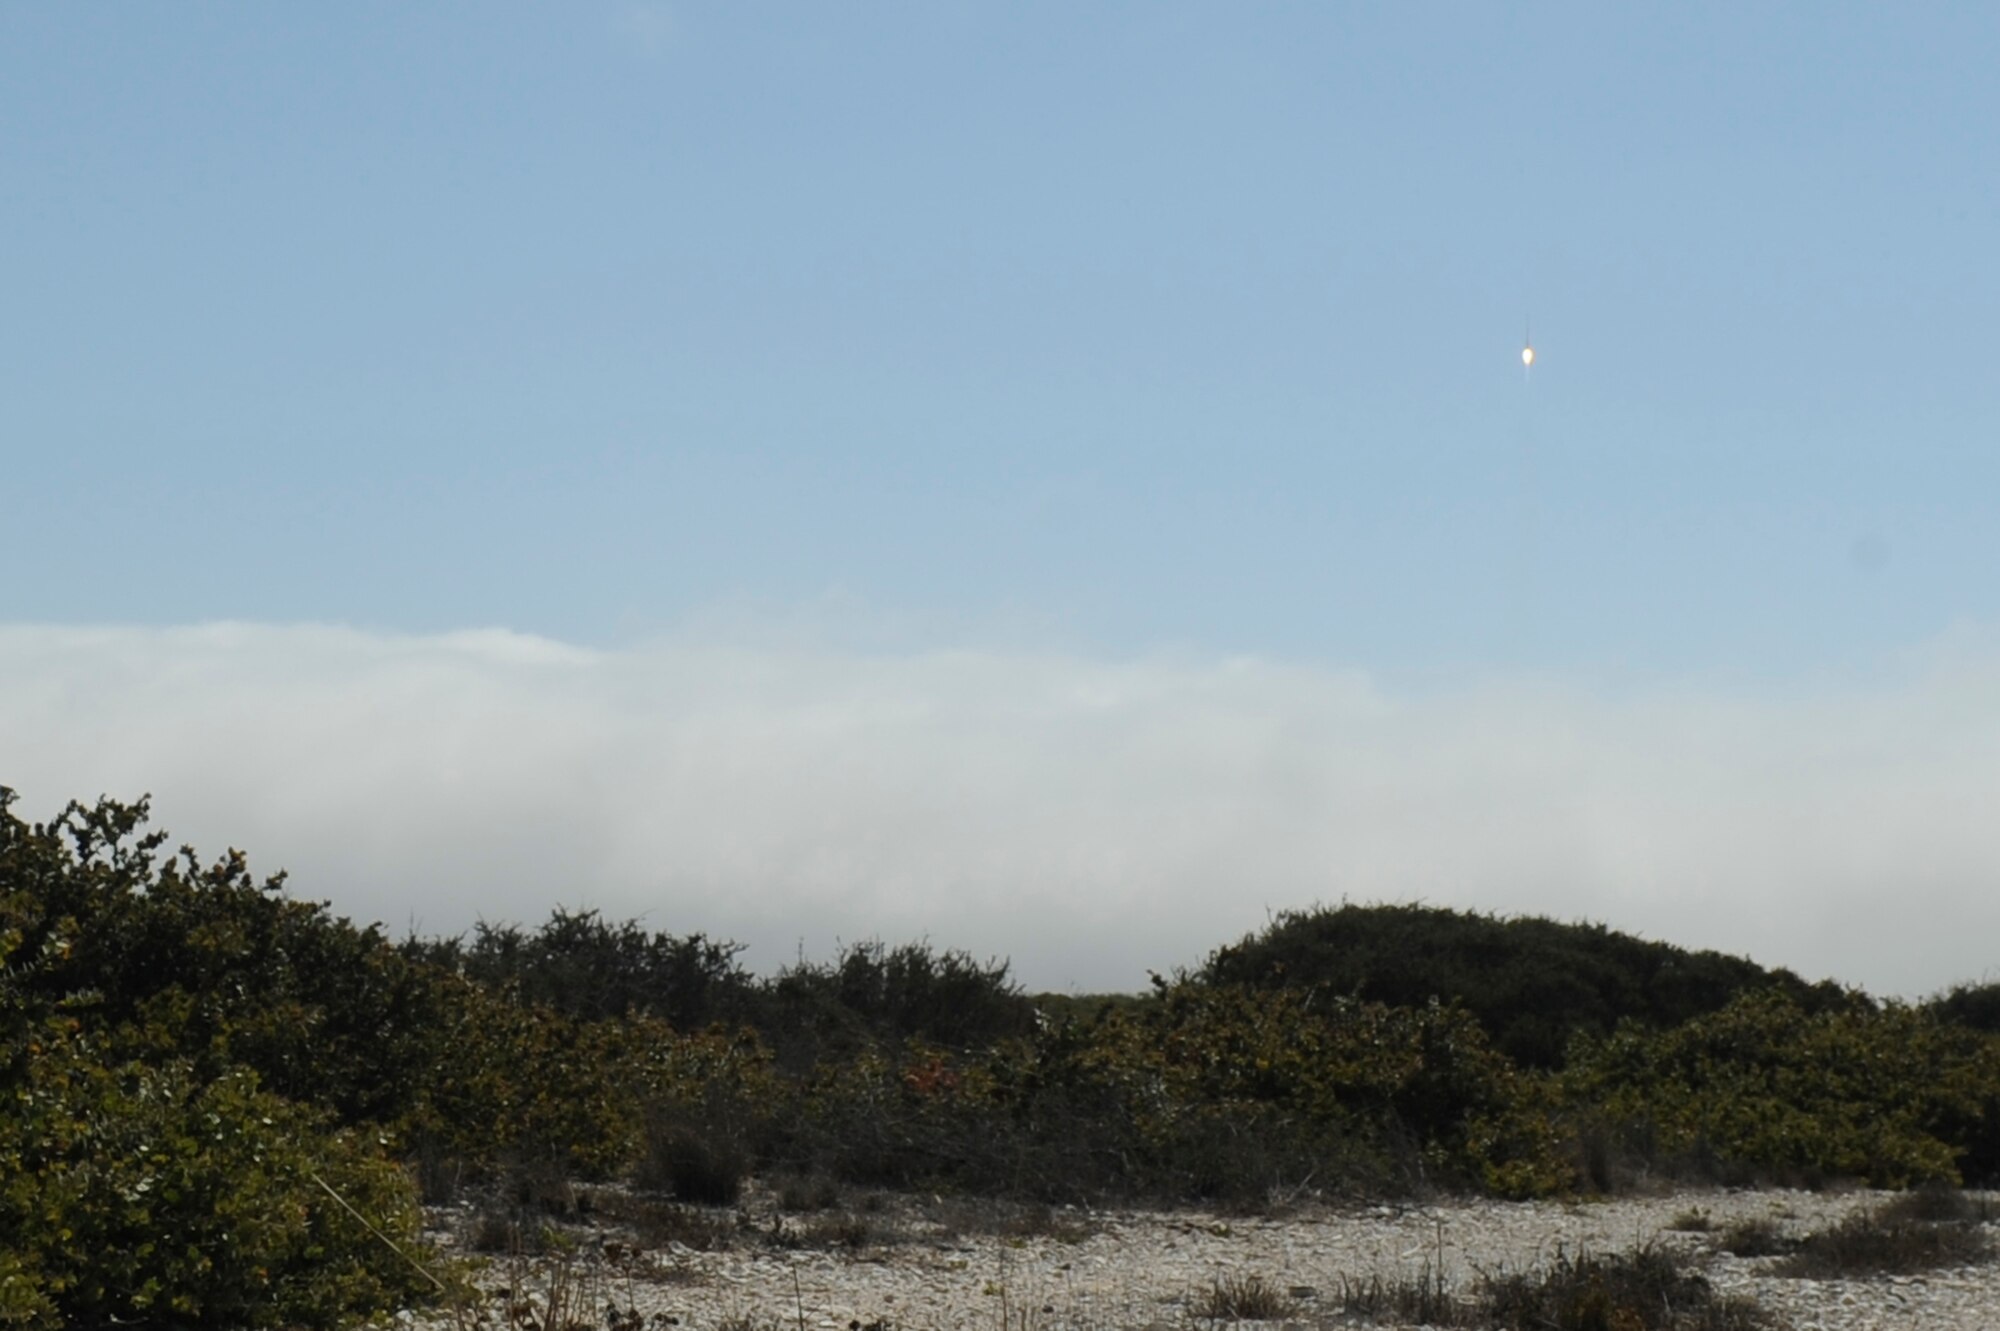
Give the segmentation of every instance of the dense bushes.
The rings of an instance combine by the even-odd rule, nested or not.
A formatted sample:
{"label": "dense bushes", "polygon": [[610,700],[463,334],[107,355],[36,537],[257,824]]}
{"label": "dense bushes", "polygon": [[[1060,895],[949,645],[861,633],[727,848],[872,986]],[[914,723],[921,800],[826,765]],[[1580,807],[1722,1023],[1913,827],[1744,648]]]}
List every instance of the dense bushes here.
{"label": "dense bushes", "polygon": [[[332,1098],[380,1089],[323,1016],[326,994],[310,994],[288,948],[324,965],[304,909],[249,884],[236,856],[204,871],[192,859],[155,865],[158,838],[137,836],[144,806],[73,807],[52,825],[28,826],[11,814],[12,792],[0,793],[0,1322],[48,1327],[113,1323],[330,1325],[396,1308],[437,1291],[432,1278],[419,1271],[415,1195],[378,1137],[337,1129],[326,1114],[265,1090],[244,1057],[266,1058],[304,1080],[327,1076]],[[369,979],[344,960],[316,978],[331,994]],[[304,1044],[316,1030],[323,1035],[324,1064]]]}
{"label": "dense bushes", "polygon": [[727,1202],[751,1171],[1056,1200],[1258,1201],[1279,1189],[1371,1193],[1443,1186],[1523,1196],[1618,1184],[1621,1170],[1697,1167],[1799,1179],[1843,1174],[1882,1183],[2000,1177],[2000,1048],[1989,985],[1911,1008],[1588,927],[1394,907],[1287,915],[1262,936],[1219,950],[1201,971],[1116,1000],[1029,1000],[999,963],[916,944],[863,943],[761,980],[739,969],[736,946],[558,910],[540,930],[481,925],[470,940],[386,940],[251,876],[242,857],[164,856],[140,805],[73,806],[46,827],[22,824],[0,789],[0,1322],[233,1321],[326,1325],[402,1304],[434,1286],[391,1247],[414,1248],[414,1177],[435,1197],[466,1179],[626,1178],[686,1201]]}
{"label": "dense bushes", "polygon": [[1010,980],[1006,961],[981,963],[963,951],[937,952],[922,942],[890,948],[872,941],[844,947],[830,964],[801,963],[780,972],[758,1007],[758,1024],[788,1066],[804,1067],[828,1057],[848,1056],[869,1045],[914,1040],[956,1050],[979,1049],[1034,1030],[1036,1006]]}
{"label": "dense bushes", "polygon": [[376,929],[358,929],[320,905],[286,896],[282,875],[257,882],[237,851],[204,866],[191,849],[163,858],[164,834],[144,832],[146,804],[71,805],[54,824],[30,828],[5,811],[10,795],[0,798],[0,884],[13,888],[20,955],[36,962],[11,980],[21,1000],[44,1003],[59,998],[93,1029],[122,1029],[156,1057],[182,1056],[204,1077],[238,1066],[253,1068],[272,1092],[326,1106],[344,1121],[384,1121],[409,1108],[437,1047],[440,1013],[432,977],[397,958]]}
{"label": "dense bushes", "polygon": [[1162,1200],[1262,1200],[1275,1189],[1403,1191],[1423,1183],[1492,1188],[1513,1195],[1545,1192],[1568,1181],[1555,1139],[1536,1107],[1536,1087],[1490,1049],[1476,1025],[1462,1011],[1434,1006],[1408,1011],[1342,1000],[1315,1006],[1301,995],[1183,984],[1164,987],[1148,1004],[1108,1008],[1094,1017],[1054,1024],[972,1055],[914,1043],[827,1064],[798,1085],[773,1138],[772,1157],[788,1169],[883,1185],[945,1187],[1058,1201],[1139,1195]]}

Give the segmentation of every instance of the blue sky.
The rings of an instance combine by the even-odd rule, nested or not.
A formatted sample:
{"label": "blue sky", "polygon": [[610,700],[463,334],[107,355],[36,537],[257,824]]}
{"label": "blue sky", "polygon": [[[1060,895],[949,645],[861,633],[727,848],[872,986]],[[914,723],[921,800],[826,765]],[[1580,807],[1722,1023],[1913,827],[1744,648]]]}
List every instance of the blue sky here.
{"label": "blue sky", "polygon": [[[0,19],[0,602],[14,775],[32,802],[145,787],[176,831],[245,844],[361,914],[539,914],[556,896],[771,940],[909,930],[1004,951],[1049,983],[1128,983],[1141,961],[1036,963],[1004,900],[1038,877],[1070,902],[1227,901],[1145,941],[1164,967],[1299,900],[1380,894],[1588,915],[1887,986],[1929,988],[1991,963],[1912,933],[1900,970],[1867,962],[1915,872],[1960,923],[2000,870],[1973,798],[2000,777],[1996,455],[2000,13],[1990,7],[1497,5],[585,5],[6,7]],[[561,887],[502,870],[416,824],[356,860],[333,831],[407,805],[453,824],[469,769],[508,769],[423,728],[437,704],[381,674],[386,661],[467,676],[493,709],[465,721],[560,747],[581,788],[637,787],[641,809],[691,791],[551,720],[587,699],[591,734],[650,733],[678,754],[689,718],[734,718],[713,818],[736,848],[704,860],[663,830]],[[1430,811],[1401,842],[1361,857],[1321,838],[1354,814],[1353,752],[1428,756],[1369,798]],[[1157,829],[1239,796],[1215,747],[1298,778],[1172,857]],[[178,752],[230,727],[252,678],[291,693],[239,741],[255,778],[238,791]],[[595,843],[595,817],[543,787],[516,812],[551,846]],[[1132,710],[1128,766],[1073,743],[1077,697]],[[333,697],[374,701],[309,761],[278,718],[342,711]],[[1510,736],[1511,756],[1449,801],[1464,735]],[[1876,839],[1785,857],[1799,828],[1860,820]],[[1717,745],[1663,771],[1632,745],[1693,730]],[[1729,932],[1712,903],[1768,892],[1771,927]],[[1346,727],[1379,703],[1413,727],[1373,750]],[[1286,748],[1333,697],[1357,706],[1317,750]],[[1505,846],[1476,833],[1522,788],[1539,794]],[[1579,812],[1569,781],[1628,794],[1629,815]],[[1832,942],[1774,936],[1785,909],[1806,901]],[[1673,842],[1679,879],[1655,882],[1629,848]],[[1785,811],[1738,783],[1744,770],[1788,773]],[[1546,754],[1577,737],[1592,755],[1546,787]],[[911,792],[944,789],[926,833],[911,832]],[[135,740],[134,696],[164,708],[154,741]],[[1056,788],[1102,818],[1053,827]],[[1705,837],[1739,817],[1767,852]],[[714,654],[784,687],[746,690]],[[1540,357],[1528,380],[1517,358],[1528,319]],[[1036,736],[982,721],[1015,708]],[[365,791],[313,822],[329,790]],[[873,792],[831,824],[825,801]]]}

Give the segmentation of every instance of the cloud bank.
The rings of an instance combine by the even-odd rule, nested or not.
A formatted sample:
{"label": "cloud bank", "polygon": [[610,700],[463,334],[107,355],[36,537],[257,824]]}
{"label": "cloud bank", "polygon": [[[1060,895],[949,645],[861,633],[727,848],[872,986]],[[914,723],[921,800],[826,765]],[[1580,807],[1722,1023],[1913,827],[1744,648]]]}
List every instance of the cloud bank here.
{"label": "cloud bank", "polygon": [[1271,910],[1339,899],[1402,900],[1589,919],[1691,946],[1715,947],[1889,993],[1925,994],[1957,979],[2000,978],[2000,652],[1978,643],[1933,643],[1888,680],[1755,691],[1691,686],[1620,691],[1514,681],[1399,693],[1363,674],[1266,660],[1171,656],[1111,661],[1028,651],[859,652],[807,645],[678,640],[600,652],[498,630],[411,637],[328,627],[225,624],[166,629],[0,626],[0,776],[40,818],[69,798],[154,793],[156,822],[210,856],[231,844],[352,918],[448,934],[481,919],[539,921],[557,902],[742,941],[760,971],[864,937],[913,938],[1009,958],[1034,988],[1129,989],[1263,923]]}

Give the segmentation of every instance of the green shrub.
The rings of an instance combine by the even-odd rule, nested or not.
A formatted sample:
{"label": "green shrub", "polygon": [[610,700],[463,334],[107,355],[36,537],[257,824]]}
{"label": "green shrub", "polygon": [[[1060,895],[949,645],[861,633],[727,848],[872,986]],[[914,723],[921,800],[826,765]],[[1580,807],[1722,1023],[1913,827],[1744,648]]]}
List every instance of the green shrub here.
{"label": "green shrub", "polygon": [[1606,1041],[1582,1046],[1562,1082],[1573,1120],[1616,1124],[1627,1146],[1667,1158],[1705,1153],[1781,1177],[1813,1174],[1864,1179],[1876,1186],[1901,1187],[1924,1181],[1957,1182],[1972,1145],[1990,1135],[2000,1076],[2000,1040],[1941,1023],[1925,1012],[1905,1005],[1809,1011],[1778,990],[1741,996],[1724,1009],[1662,1033],[1627,1025]]}
{"label": "green shrub", "polygon": [[413,1106],[438,1047],[439,1009],[433,973],[399,958],[376,929],[359,929],[319,904],[290,898],[282,874],[257,881],[238,851],[205,865],[191,848],[163,857],[164,833],[146,831],[148,802],[71,804],[50,824],[29,826],[11,815],[12,792],[0,787],[0,897],[9,897],[19,968],[12,982],[22,1002],[63,1002],[95,1031],[121,1030],[129,1056],[151,1060],[188,1058],[205,1078],[239,1066],[254,1068],[267,1091],[324,1106],[346,1124],[386,1122]]}
{"label": "green shrub", "polygon": [[49,1327],[119,1322],[329,1326],[424,1301],[440,1291],[413,1263],[424,1260],[414,1194],[401,1170],[380,1155],[380,1144],[327,1128],[321,1116],[258,1089],[255,1075],[243,1069],[204,1082],[185,1060],[159,1066],[108,1063],[68,1019],[55,1019],[28,1041],[25,1075],[14,1077],[0,1117],[0,1253],[0,1310],[24,1324]]}
{"label": "green shrub", "polygon": [[1570,1182],[1543,1114],[1540,1087],[1492,1049],[1479,1025],[1462,1009],[1433,1003],[1404,1009],[1293,990],[1268,991],[1182,984],[1161,986],[1158,1004],[1131,1017],[1112,1016],[1101,1027],[1112,1043],[1104,1055],[1131,1061],[1122,1074],[1165,1092],[1156,1113],[1143,1103],[1133,1107],[1142,1132],[1167,1128],[1190,1107],[1257,1106],[1290,1121],[1316,1151],[1328,1136],[1366,1148],[1411,1182],[1490,1189],[1506,1195],[1538,1195],[1561,1189]]}
{"label": "green shrub", "polygon": [[719,1206],[735,1202],[758,1155],[768,1148],[781,1107],[790,1097],[789,1090],[772,1071],[770,1052],[753,1031],[713,1029],[683,1036],[658,1027],[635,1041],[625,1069],[642,1117],[642,1149],[633,1180],[643,1189],[669,1192],[682,1201]]}
{"label": "green shrub", "polygon": [[639,1065],[661,1029],[642,1022],[578,1022],[545,1008],[521,1006],[454,975],[437,979],[442,993],[437,1052],[419,1087],[414,1105],[392,1124],[396,1138],[412,1151],[465,1164],[476,1174],[501,1165],[537,1164],[580,1179],[606,1178],[622,1170],[636,1154],[639,1137]]}
{"label": "green shrub", "polygon": [[1568,1183],[1536,1085],[1491,1051],[1471,1018],[1451,1008],[1401,1010],[1292,993],[1165,984],[1153,1000],[1051,1025],[972,1057],[913,1043],[894,1057],[877,1051],[822,1070],[801,1087],[786,1138],[786,1167],[864,1184],[949,1186],[1056,1202],[1112,1195],[1242,1202],[1305,1186],[1334,1191],[1406,1190],[1431,1184],[1493,1188],[1515,1196],[1545,1193]]}

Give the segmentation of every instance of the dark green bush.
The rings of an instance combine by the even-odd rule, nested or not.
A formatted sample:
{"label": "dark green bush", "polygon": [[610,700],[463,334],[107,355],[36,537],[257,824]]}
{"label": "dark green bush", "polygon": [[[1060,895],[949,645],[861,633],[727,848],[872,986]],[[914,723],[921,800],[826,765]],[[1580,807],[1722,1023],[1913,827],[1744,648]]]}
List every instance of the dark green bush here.
{"label": "dark green bush", "polygon": [[911,1039],[953,1050],[986,1049],[1002,1040],[1027,1034],[1035,1025],[1035,1005],[1010,978],[1006,961],[980,962],[962,951],[936,951],[923,942],[889,948],[877,940],[846,946],[831,963],[802,962],[778,973],[761,1005],[759,1025],[784,1065],[801,1071],[824,1057],[849,1057],[867,1045],[896,1045]]}
{"label": "dark green bush", "polygon": [[164,833],[146,832],[147,802],[72,804],[50,825],[30,827],[6,812],[12,793],[0,791],[0,893],[12,889],[20,955],[35,964],[15,980],[24,998],[45,1002],[60,998],[94,1029],[122,1029],[145,1046],[135,1056],[189,1058],[204,1077],[241,1065],[256,1069],[266,1090],[325,1106],[346,1123],[384,1122],[413,1105],[436,1046],[440,1015],[431,975],[398,958],[376,929],[358,929],[318,904],[288,897],[282,874],[257,882],[238,851],[206,865],[185,847],[177,857],[163,857]]}
{"label": "dark green bush", "polygon": [[1779,987],[1809,1010],[1865,1004],[1865,1000],[1830,984],[1808,985],[1786,970],[1767,970],[1746,959],[1643,940],[1593,924],[1564,923],[1537,917],[1510,918],[1416,905],[1345,906],[1282,913],[1265,931],[1214,951],[1195,977],[1210,984],[1309,989],[1397,1006],[1420,1007],[1433,999],[1461,1005],[1481,1023],[1495,1048],[1526,1068],[1560,1067],[1576,1035],[1606,1036],[1625,1019],[1659,1030],[1719,1009],[1747,990]]}
{"label": "dark green bush", "polygon": [[1941,1020],[1990,1034],[2000,1035],[2000,983],[1956,985],[1924,1005]]}
{"label": "dark green bush", "polygon": [[462,939],[408,939],[398,948],[404,957],[457,972],[493,991],[510,993],[526,1004],[545,1006],[578,1020],[595,1021],[636,1016],[655,1017],[687,1032],[718,1023],[738,1023],[750,1019],[756,994],[755,981],[735,963],[742,946],[695,934],[684,937],[646,932],[634,921],[611,925],[596,912],[559,909],[533,934],[515,925],[479,923],[469,944]]}
{"label": "dark green bush", "polygon": [[[1260,1106],[1284,1115],[1315,1154],[1326,1150],[1328,1138],[1375,1157],[1407,1183],[1491,1189],[1506,1195],[1540,1195],[1566,1186],[1570,1178],[1542,1112],[1538,1085],[1492,1049],[1479,1025],[1462,1009],[1437,1003],[1405,1009],[1297,990],[1259,990],[1186,983],[1160,986],[1158,1003],[1131,1016],[1112,1016],[1101,1027],[1114,1044],[1105,1054],[1132,1060],[1127,1071],[1166,1089],[1169,1122],[1185,1106]],[[1133,1111],[1143,1129],[1159,1122],[1142,1104]]]}
{"label": "dark green bush", "polygon": [[750,1162],[732,1133],[666,1120],[649,1125],[645,1153],[634,1180],[643,1188],[670,1192],[679,1201],[702,1205],[729,1205],[741,1197]]}

